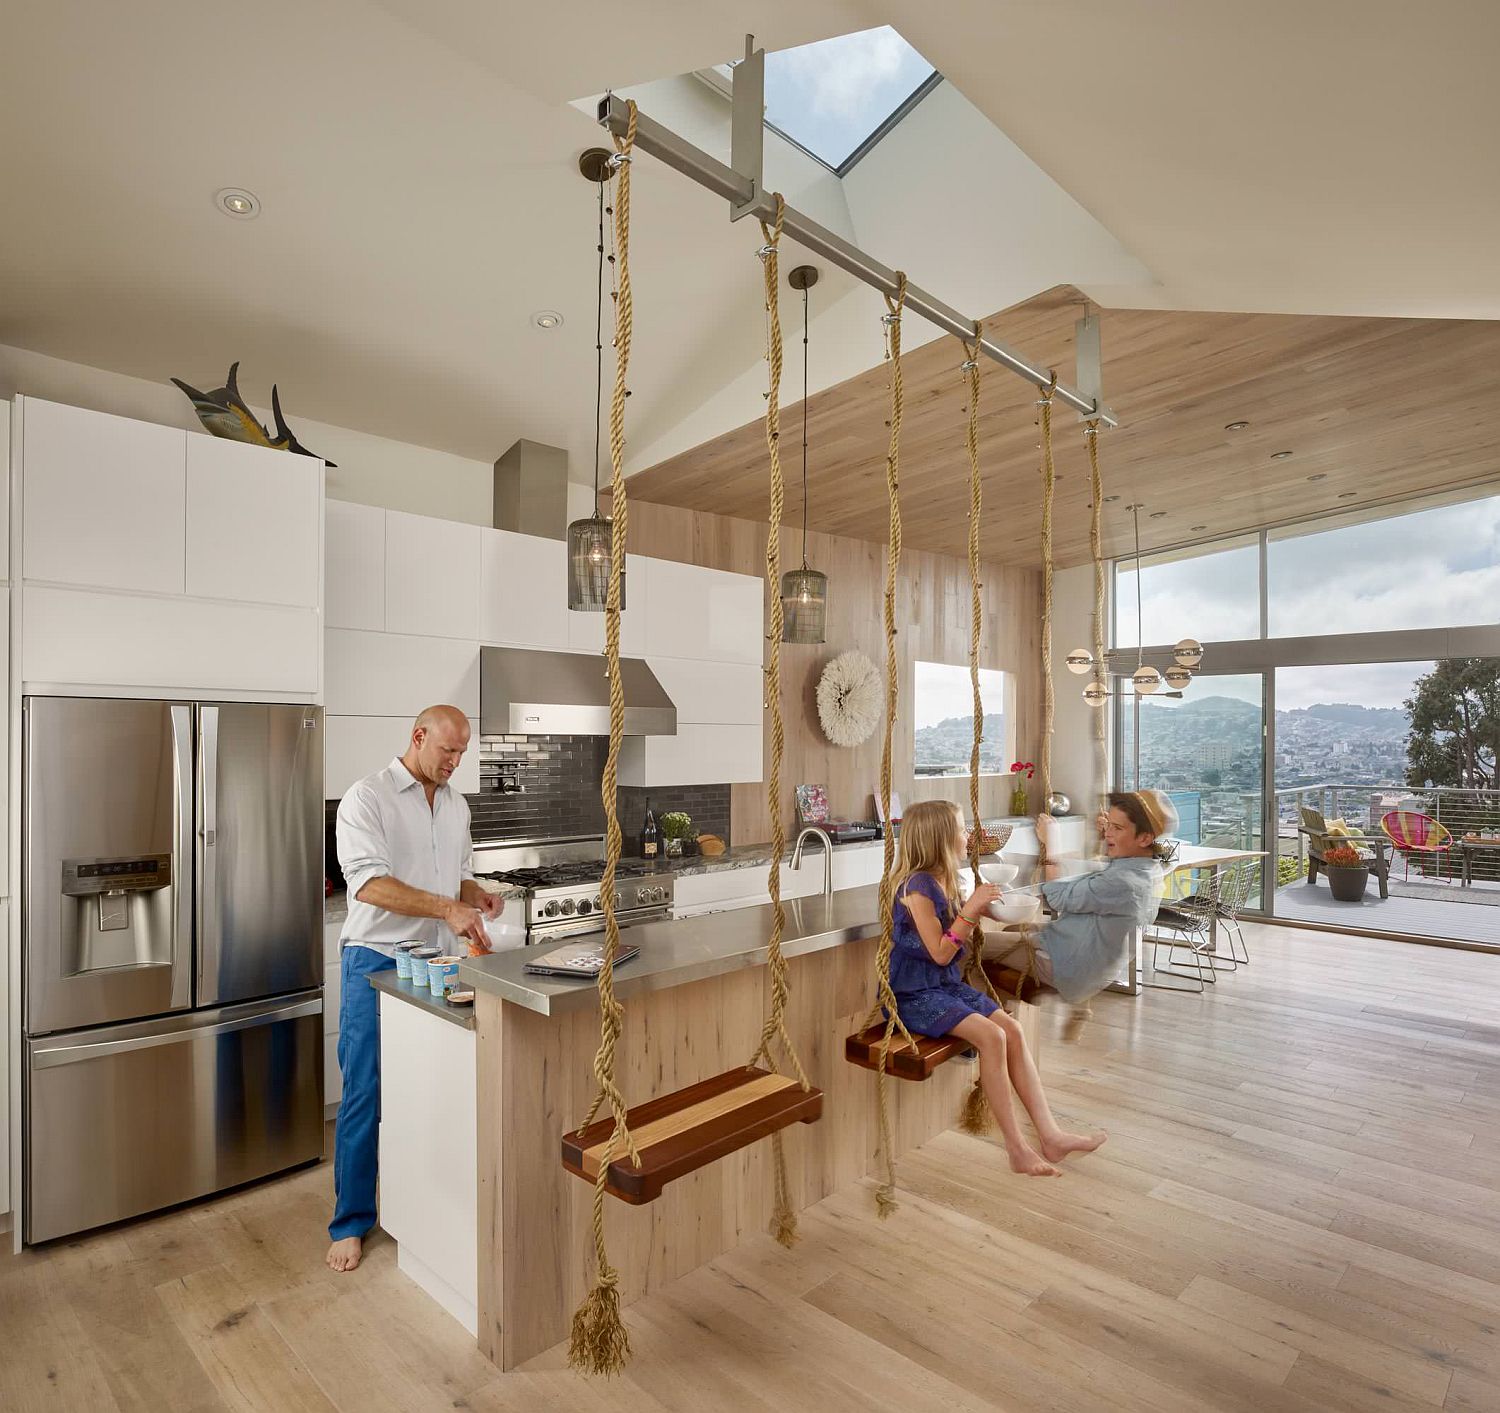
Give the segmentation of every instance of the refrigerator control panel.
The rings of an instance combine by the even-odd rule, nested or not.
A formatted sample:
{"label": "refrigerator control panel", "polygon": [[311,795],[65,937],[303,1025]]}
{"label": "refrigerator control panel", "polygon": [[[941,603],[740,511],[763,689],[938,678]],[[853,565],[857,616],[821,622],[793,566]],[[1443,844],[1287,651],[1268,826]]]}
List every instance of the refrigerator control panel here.
{"label": "refrigerator control panel", "polygon": [[171,856],[167,854],[141,856],[85,859],[65,859],[62,864],[61,893],[70,896],[85,896],[130,890],[147,890],[164,888],[171,883]]}

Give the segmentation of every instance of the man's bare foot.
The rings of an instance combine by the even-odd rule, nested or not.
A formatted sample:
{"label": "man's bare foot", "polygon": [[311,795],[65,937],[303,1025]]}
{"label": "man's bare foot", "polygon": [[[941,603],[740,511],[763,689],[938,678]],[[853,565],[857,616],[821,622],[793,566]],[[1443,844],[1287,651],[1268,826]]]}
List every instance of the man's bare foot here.
{"label": "man's bare foot", "polygon": [[362,1238],[354,1236],[333,1241],[327,1253],[326,1262],[331,1269],[337,1272],[349,1272],[358,1267],[362,1258]]}
{"label": "man's bare foot", "polygon": [[1106,1141],[1107,1135],[1103,1133],[1089,1135],[1061,1132],[1054,1138],[1041,1143],[1042,1154],[1054,1163],[1061,1161],[1070,1154],[1095,1151]]}
{"label": "man's bare foot", "polygon": [[1061,1176],[1060,1170],[1053,1165],[1028,1145],[1024,1145],[1016,1150],[1008,1150],[1009,1165],[1014,1173],[1031,1176]]}

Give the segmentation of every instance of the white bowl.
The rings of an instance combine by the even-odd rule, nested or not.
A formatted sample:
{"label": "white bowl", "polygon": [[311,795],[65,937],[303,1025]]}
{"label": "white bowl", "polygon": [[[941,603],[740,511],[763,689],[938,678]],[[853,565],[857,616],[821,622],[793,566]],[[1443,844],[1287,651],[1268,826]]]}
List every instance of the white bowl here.
{"label": "white bowl", "polygon": [[1009,926],[1033,923],[1037,918],[1041,909],[1041,898],[1034,895],[1020,894],[1004,898],[991,903],[988,908],[989,915],[996,921]]}
{"label": "white bowl", "polygon": [[1020,865],[998,860],[992,862],[980,861],[979,872],[983,881],[1002,887],[1013,882],[1020,872]]}

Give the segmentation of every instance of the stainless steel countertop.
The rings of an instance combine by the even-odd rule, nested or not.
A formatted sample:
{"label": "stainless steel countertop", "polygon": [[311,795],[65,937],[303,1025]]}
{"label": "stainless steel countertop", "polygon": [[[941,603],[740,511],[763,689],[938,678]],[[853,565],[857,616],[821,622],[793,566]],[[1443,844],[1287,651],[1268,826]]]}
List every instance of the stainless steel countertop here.
{"label": "stainless steel countertop", "polygon": [[445,1000],[434,996],[428,987],[418,987],[410,981],[399,978],[392,968],[369,974],[368,983],[382,993],[406,1002],[439,1019],[472,1031],[477,1027],[473,1006],[454,1007]]}
{"label": "stainless steel countertop", "polygon": [[[621,1000],[649,991],[666,989],[764,964],[772,919],[770,904],[721,912],[698,917],[650,923],[627,929],[621,936],[641,949],[640,955],[617,969],[614,989]],[[593,981],[530,975],[523,968],[552,949],[539,945],[461,961],[459,976],[465,986],[498,994],[504,1000],[546,1015],[597,1007],[597,990]],[[783,949],[787,957],[805,956],[875,934],[879,928],[878,887],[874,885],[838,891],[828,900],[822,894],[786,901]]]}

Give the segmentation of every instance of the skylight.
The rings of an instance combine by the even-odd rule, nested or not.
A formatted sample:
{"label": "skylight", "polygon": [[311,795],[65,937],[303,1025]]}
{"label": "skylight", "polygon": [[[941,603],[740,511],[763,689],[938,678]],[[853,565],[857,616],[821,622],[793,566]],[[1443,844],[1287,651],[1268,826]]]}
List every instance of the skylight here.
{"label": "skylight", "polygon": [[767,54],[765,65],[765,123],[840,174],[863,147],[930,87],[937,77],[935,69],[890,26],[885,26]]}

